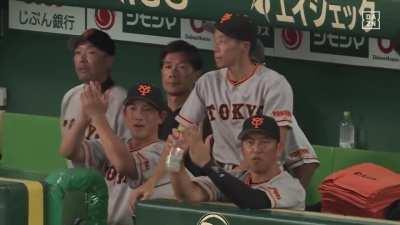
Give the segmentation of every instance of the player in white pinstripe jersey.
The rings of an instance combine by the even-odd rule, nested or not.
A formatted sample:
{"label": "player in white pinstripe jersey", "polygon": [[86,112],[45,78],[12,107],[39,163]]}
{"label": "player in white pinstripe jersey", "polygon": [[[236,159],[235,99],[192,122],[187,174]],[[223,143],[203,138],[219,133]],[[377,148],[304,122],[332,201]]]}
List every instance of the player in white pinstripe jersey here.
{"label": "player in white pinstripe jersey", "polygon": [[[305,204],[305,191],[298,179],[294,178],[280,166],[279,159],[283,149],[278,147],[280,140],[280,133],[279,128],[274,118],[261,115],[256,115],[245,120],[238,138],[241,144],[241,151],[248,166],[247,170],[238,172],[232,171],[228,172],[221,168],[210,156],[210,144],[207,140],[204,144],[197,128],[189,128],[183,131],[182,135],[184,142],[188,144],[191,157],[193,162],[201,169],[204,176],[190,178],[185,170],[182,169],[178,172],[171,172],[171,179],[176,197],[181,200],[192,202],[213,201],[227,201],[232,202],[241,208],[248,209],[284,208],[291,209],[304,210]],[[180,139],[176,136],[171,136],[170,139]]]}
{"label": "player in white pinstripe jersey", "polygon": [[[139,186],[152,175],[164,148],[164,142],[158,139],[158,129],[167,115],[166,106],[159,88],[146,83],[140,83],[130,89],[124,102],[123,114],[125,124],[132,133],[132,139],[122,139],[116,135],[108,123],[106,116],[107,106],[98,84],[92,82],[85,86],[81,96],[82,111],[76,121],[70,129],[66,131],[59,151],[61,155],[71,160],[74,166],[82,166],[96,169],[104,175],[109,191],[108,225],[131,225],[133,222],[128,200],[131,189]],[[99,140],[84,140],[84,131],[90,122],[96,126],[99,136]],[[158,182],[166,185],[155,189],[156,195],[161,193],[165,197],[174,197],[167,177]]]}
{"label": "player in white pinstripe jersey", "polygon": [[[85,31],[82,35],[77,38],[72,39],[70,44],[74,55],[73,59],[76,73],[79,79],[84,83],[70,89],[63,97],[61,105],[61,113],[60,117],[62,134],[71,127],[78,117],[81,110],[80,103],[80,96],[83,90],[84,85],[90,81],[97,81],[102,83],[102,92],[106,93],[108,97],[108,107],[106,115],[108,121],[112,129],[121,137],[126,138],[130,138],[130,133],[123,123],[122,108],[124,100],[126,96],[126,90],[119,86],[115,85],[111,77],[111,71],[115,53],[115,44],[108,34],[102,31],[93,28]],[[86,131],[86,139],[90,140],[99,138],[95,126],[89,125]]]}
{"label": "player in white pinstripe jersey", "polygon": [[242,155],[240,151],[240,143],[236,138],[240,130],[241,125],[246,118],[258,114],[268,115],[273,117],[280,127],[282,146],[285,150],[283,162],[289,169],[293,170],[294,175],[299,178],[303,185],[306,187],[319,162],[311,145],[298,125],[293,115],[293,95],[291,87],[285,78],[275,71],[252,61],[250,54],[256,43],[256,26],[247,16],[235,13],[226,13],[215,26],[214,39],[214,56],[217,66],[222,69],[209,72],[201,76],[176,119],[184,127],[196,125],[208,115],[211,124],[214,140],[213,155],[216,160],[228,167],[234,167],[242,163]]}

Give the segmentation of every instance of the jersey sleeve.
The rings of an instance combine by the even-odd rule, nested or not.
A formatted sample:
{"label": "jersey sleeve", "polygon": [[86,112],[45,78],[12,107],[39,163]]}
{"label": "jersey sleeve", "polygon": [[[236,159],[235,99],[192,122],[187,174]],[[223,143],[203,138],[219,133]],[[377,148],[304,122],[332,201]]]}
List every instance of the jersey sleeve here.
{"label": "jersey sleeve", "polygon": [[298,180],[294,178],[287,174],[285,175],[285,179],[279,182],[275,182],[271,184],[267,183],[261,185],[255,188],[266,193],[271,202],[271,208],[291,209],[304,210],[305,204],[305,191]]}
{"label": "jersey sleeve", "polygon": [[64,95],[61,102],[60,117],[60,122],[61,136],[63,136],[67,128],[66,126],[68,125],[65,117],[66,115],[66,109],[68,106],[70,102],[71,96],[73,92],[71,88],[65,95]]}
{"label": "jersey sleeve", "polygon": [[83,163],[79,163],[72,161],[71,161],[73,166],[83,167],[90,168],[94,168],[98,170],[101,170],[107,159],[104,152],[103,148],[101,144],[98,140],[83,140],[82,145],[80,150],[85,152],[84,153],[84,161]]}
{"label": "jersey sleeve", "polygon": [[198,80],[195,85],[189,96],[185,102],[179,113],[176,117],[175,119],[181,124],[186,127],[197,125],[198,127],[205,117],[205,112],[206,110],[204,98],[204,95],[202,95],[203,84],[202,80]]}
{"label": "jersey sleeve", "polygon": [[291,126],[292,122],[293,102],[293,93],[291,87],[287,81],[283,76],[280,76],[280,79],[276,79],[271,85],[264,103],[264,114],[271,116],[276,120],[278,126]]}
{"label": "jersey sleeve", "polygon": [[152,176],[159,162],[163,148],[160,146],[155,146],[155,147],[151,149],[147,149],[143,151],[139,151],[133,152],[131,154],[134,159],[135,163],[135,167],[137,171],[138,177],[139,178],[135,179],[128,178],[128,182],[130,187],[132,188],[136,188],[137,187],[143,183]]}
{"label": "jersey sleeve", "polygon": [[193,177],[192,181],[195,183],[202,189],[207,193],[208,197],[208,201],[218,201],[222,200],[223,196],[222,192],[221,192],[211,180],[209,177],[205,176],[200,176],[196,177]]}
{"label": "jersey sleeve", "polygon": [[283,159],[285,167],[289,170],[293,170],[293,169],[305,164],[312,163],[320,163],[313,147],[307,138],[304,133],[298,125],[295,118],[293,116],[293,120],[292,129],[288,130],[285,146],[285,151],[283,155]]}

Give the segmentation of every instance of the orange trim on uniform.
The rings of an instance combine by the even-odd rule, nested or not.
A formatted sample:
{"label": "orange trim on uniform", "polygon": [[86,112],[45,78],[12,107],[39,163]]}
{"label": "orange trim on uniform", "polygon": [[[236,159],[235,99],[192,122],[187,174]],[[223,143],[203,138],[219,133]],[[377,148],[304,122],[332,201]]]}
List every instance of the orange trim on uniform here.
{"label": "orange trim on uniform", "polygon": [[262,189],[272,201],[271,202],[271,208],[275,208],[277,205],[277,200],[276,200],[274,195],[271,191],[270,189],[266,188],[267,189],[263,188]]}
{"label": "orange trim on uniform", "polygon": [[196,124],[195,123],[185,118],[179,114],[178,113],[178,117],[182,119],[186,122],[192,125]]}
{"label": "orange trim on uniform", "polygon": [[276,120],[277,123],[287,122],[292,123],[292,120],[289,120],[283,119],[281,120]]}
{"label": "orange trim on uniform", "polygon": [[131,144],[131,140],[129,140],[128,144],[128,148],[129,152],[134,152],[142,149],[146,147],[155,143],[156,143],[161,141],[157,139],[157,140],[154,141],[149,143],[142,146],[135,147]]}
{"label": "orange trim on uniform", "polygon": [[230,84],[231,83],[233,86],[237,86],[243,83],[251,78],[256,72],[259,66],[258,64],[257,64],[251,73],[245,76],[245,77],[238,81],[231,80],[229,77],[229,69],[227,69],[227,73],[226,78]]}

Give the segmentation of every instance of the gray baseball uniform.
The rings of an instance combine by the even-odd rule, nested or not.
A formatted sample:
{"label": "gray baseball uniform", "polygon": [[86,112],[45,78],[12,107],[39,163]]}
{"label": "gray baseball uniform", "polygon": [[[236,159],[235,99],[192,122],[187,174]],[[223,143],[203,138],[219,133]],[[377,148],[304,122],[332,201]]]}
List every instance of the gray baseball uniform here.
{"label": "gray baseball uniform", "polygon": [[[199,124],[207,115],[212,127],[214,139],[213,156],[218,161],[227,164],[234,164],[238,165],[242,158],[240,147],[240,142],[237,138],[245,119],[256,114],[262,114],[273,117],[277,122],[279,126],[287,126],[291,127],[288,132],[285,146],[284,163],[292,168],[299,166],[304,163],[319,162],[311,145],[298,125],[292,113],[293,103],[293,96],[291,87],[285,78],[278,73],[260,64],[255,72],[242,80],[234,83],[227,76],[227,68],[217,70],[209,72],[200,77],[190,95],[183,106],[176,120],[184,126],[191,126],[195,124]],[[305,154],[295,154],[292,152],[297,152],[302,149]]]}
{"label": "gray baseball uniform", "polygon": [[[105,93],[108,95],[108,106],[106,114],[107,119],[111,127],[117,135],[123,138],[130,138],[130,132],[124,124],[122,111],[123,109],[123,102],[126,96],[126,90],[119,86],[114,85],[107,89]],[[64,95],[61,106],[61,114],[62,132],[63,134],[65,129],[69,129],[77,118],[81,111],[81,105],[80,96],[83,89],[84,83],[71,89]],[[86,131],[86,140],[95,139],[99,137],[94,126],[90,125]]]}
{"label": "gray baseball uniform", "polygon": [[[305,191],[298,179],[294,178],[287,172],[282,170],[280,174],[267,181],[260,183],[252,183],[249,172],[232,173],[232,175],[236,177],[245,183],[252,188],[260,190],[266,193],[271,202],[271,208],[282,208],[289,209],[304,210],[305,206]],[[209,201],[229,201],[223,194],[214,184],[207,176],[193,178],[193,181],[199,185],[207,194],[209,198]]]}
{"label": "gray baseball uniform", "polygon": [[[127,144],[129,150],[136,164],[136,169],[138,174],[138,178],[134,180],[120,174],[116,170],[107,159],[102,146],[99,140],[87,140],[83,142],[83,150],[85,153],[85,165],[75,164],[77,166],[83,166],[98,169],[104,176],[109,190],[108,221],[109,225],[132,225],[132,213],[129,209],[129,199],[131,188],[136,188],[145,182],[153,173],[158,163],[165,144],[163,141],[158,141],[136,150]],[[166,188],[162,186],[162,190],[158,189],[155,190],[155,195],[168,197],[173,195],[173,193],[165,193]],[[161,182],[169,184],[170,182],[164,178]]]}

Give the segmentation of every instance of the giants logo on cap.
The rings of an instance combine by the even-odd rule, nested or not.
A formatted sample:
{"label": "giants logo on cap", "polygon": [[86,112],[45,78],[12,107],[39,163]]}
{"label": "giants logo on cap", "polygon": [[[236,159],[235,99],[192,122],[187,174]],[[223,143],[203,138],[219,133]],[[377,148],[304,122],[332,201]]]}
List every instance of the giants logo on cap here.
{"label": "giants logo on cap", "polygon": [[226,13],[221,17],[220,22],[220,23],[224,23],[226,21],[230,20],[232,18],[233,14],[231,13]]}
{"label": "giants logo on cap", "polygon": [[263,123],[264,122],[264,118],[262,117],[254,117],[253,119],[252,117],[251,124],[252,124],[254,128],[260,128],[260,127]]}
{"label": "giants logo on cap", "polygon": [[137,89],[137,90],[141,96],[145,96],[151,92],[152,90],[151,86],[145,84],[141,84]]}

